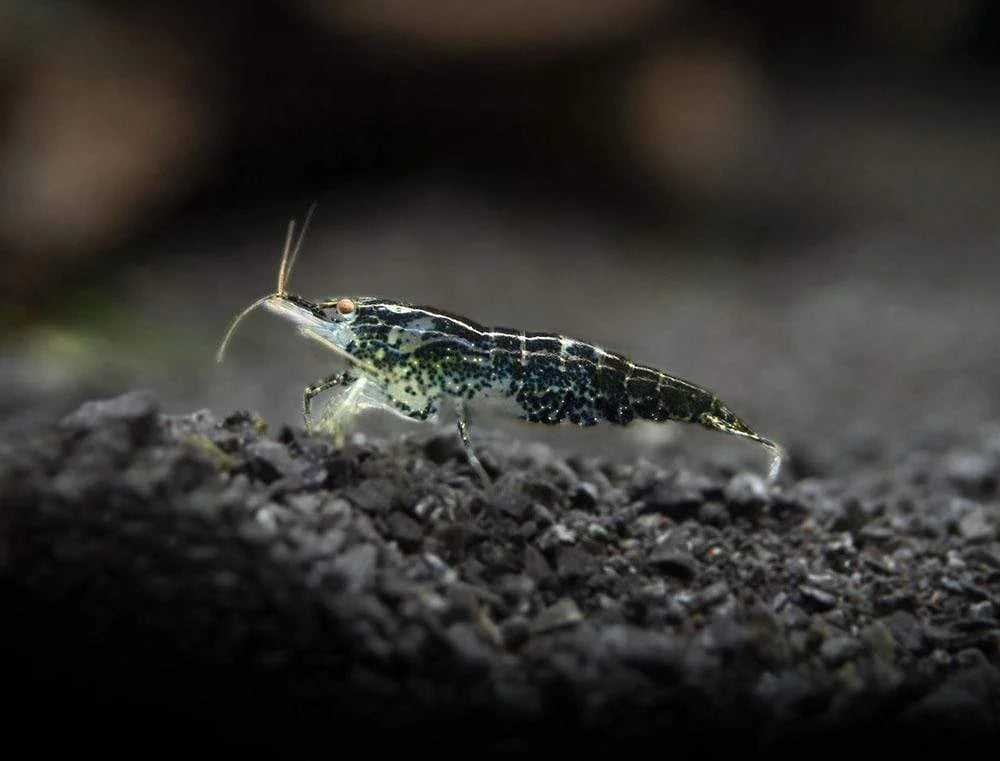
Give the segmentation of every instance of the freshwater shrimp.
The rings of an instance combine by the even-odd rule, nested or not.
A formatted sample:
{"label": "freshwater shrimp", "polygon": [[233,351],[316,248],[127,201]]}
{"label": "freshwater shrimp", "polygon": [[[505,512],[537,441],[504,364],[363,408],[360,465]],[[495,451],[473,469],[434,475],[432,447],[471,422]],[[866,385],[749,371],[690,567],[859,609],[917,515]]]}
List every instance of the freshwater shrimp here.
{"label": "freshwater shrimp", "polygon": [[343,392],[331,402],[324,416],[325,426],[342,445],[350,420],[366,407],[386,410],[408,419],[435,422],[443,408],[449,408],[457,417],[458,429],[469,463],[486,485],[491,480],[476,454],[469,433],[470,411],[485,408],[525,421],[549,425],[570,424],[589,427],[602,421],[625,426],[634,420],[686,422],[755,441],[772,452],[767,482],[776,481],[785,452],[780,445],[756,432],[724,404],[714,392],[666,372],[633,362],[622,355],[567,336],[480,325],[469,319],[439,309],[369,296],[339,297],[314,302],[288,292],[288,281],[312,213],[311,208],[300,236],[293,246],[294,219],[289,225],[278,274],[277,290],[253,302],[233,319],[216,354],[219,363],[237,326],[246,315],[260,306],[292,322],[300,334],[321,343],[346,361],[348,368],[304,388],[303,415],[307,430],[313,428],[311,405],[316,395],[339,386]]}

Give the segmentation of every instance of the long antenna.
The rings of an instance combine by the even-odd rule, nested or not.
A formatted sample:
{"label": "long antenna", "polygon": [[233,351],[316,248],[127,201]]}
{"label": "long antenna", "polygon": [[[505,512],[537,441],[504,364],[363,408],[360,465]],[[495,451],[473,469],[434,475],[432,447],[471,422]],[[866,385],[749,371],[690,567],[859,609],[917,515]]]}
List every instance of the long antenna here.
{"label": "long antenna", "polygon": [[221,363],[224,357],[225,351],[231,338],[237,327],[246,315],[263,304],[269,299],[273,297],[271,293],[254,302],[239,313],[231,322],[220,345],[216,355],[216,359],[217,363]]}
{"label": "long antenna", "polygon": [[314,201],[309,208],[301,231],[293,249],[291,244],[294,231],[294,220],[290,223],[283,256],[281,269],[279,274],[278,295],[287,295],[286,286],[299,253],[305,236],[317,206]]}
{"label": "long antenna", "polygon": [[284,297],[288,296],[287,287],[287,282],[303,242],[304,237],[317,206],[315,202],[310,206],[301,232],[296,240],[295,235],[295,219],[290,220],[287,230],[282,256],[280,261],[276,293],[267,295],[255,301],[239,313],[231,322],[216,355],[216,361],[221,363],[228,344],[237,327],[248,314],[275,296]]}
{"label": "long antenna", "polygon": [[292,250],[292,244],[295,228],[295,221],[293,218],[289,223],[287,230],[285,242],[279,268],[277,287],[277,295],[285,295],[287,292],[285,286],[289,270],[289,261]]}

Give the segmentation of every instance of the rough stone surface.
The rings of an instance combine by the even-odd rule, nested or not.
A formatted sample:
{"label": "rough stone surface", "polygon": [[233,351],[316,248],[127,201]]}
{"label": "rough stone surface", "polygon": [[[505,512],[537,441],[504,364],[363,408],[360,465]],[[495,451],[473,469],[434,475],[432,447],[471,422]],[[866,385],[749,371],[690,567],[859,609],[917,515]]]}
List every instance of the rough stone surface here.
{"label": "rough stone surface", "polygon": [[25,717],[43,712],[67,732],[125,721],[183,745],[197,732],[217,745],[264,748],[281,757],[303,755],[321,738],[370,738],[473,753],[564,748],[615,750],[641,740],[676,749],[685,737],[700,737],[704,748],[810,748],[819,736],[844,740],[866,732],[894,746],[938,733],[1000,730],[1000,553],[996,542],[1000,503],[982,463],[993,445],[976,434],[915,445],[848,487],[832,476],[795,479],[794,467],[773,490],[752,473],[721,472],[706,464],[660,470],[562,459],[544,446],[512,452],[488,440],[481,449],[497,482],[484,490],[446,433],[336,448],[327,440],[287,429],[272,438],[250,414],[165,416],[146,393],[86,404],[59,424],[0,442],[0,582],[5,600],[3,674]]}

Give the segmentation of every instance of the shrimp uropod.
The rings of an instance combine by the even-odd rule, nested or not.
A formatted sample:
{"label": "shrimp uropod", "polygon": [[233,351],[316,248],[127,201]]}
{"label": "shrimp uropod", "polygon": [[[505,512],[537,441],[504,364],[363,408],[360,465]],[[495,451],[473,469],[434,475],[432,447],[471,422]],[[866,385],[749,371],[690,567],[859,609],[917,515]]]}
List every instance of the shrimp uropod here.
{"label": "shrimp uropod", "polygon": [[374,297],[341,297],[314,302],[288,292],[287,283],[303,237],[293,245],[294,222],[289,227],[280,266],[276,291],[255,301],[234,318],[217,353],[219,362],[236,327],[248,313],[260,306],[293,322],[300,334],[321,343],[345,360],[349,369],[326,377],[304,389],[303,412],[306,428],[313,428],[311,405],[316,395],[333,388],[341,390],[323,415],[326,426],[342,443],[350,420],[365,407],[383,409],[412,420],[435,421],[443,407],[450,406],[456,414],[458,428],[469,462],[486,484],[490,481],[472,446],[468,424],[470,408],[488,407],[521,420],[549,425],[569,423],[588,427],[603,421],[623,426],[635,420],[688,422],[755,441],[772,452],[768,483],[776,481],[785,452],[780,445],[756,432],[725,405],[712,391],[660,370],[635,363],[621,355],[566,336],[483,326],[466,318],[433,308]]}

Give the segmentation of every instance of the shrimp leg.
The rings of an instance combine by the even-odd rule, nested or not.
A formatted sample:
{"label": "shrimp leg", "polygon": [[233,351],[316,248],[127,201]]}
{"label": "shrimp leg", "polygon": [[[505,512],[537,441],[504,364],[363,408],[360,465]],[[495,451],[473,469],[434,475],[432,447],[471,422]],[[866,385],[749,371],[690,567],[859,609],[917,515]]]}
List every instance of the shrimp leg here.
{"label": "shrimp leg", "polygon": [[313,426],[311,410],[312,399],[319,394],[331,388],[338,386],[348,386],[358,379],[347,372],[342,372],[331,375],[305,388],[303,399],[303,414],[306,430],[312,430]]}
{"label": "shrimp leg", "polygon": [[492,481],[475,452],[473,445],[470,438],[467,411],[464,404],[458,403],[456,407],[458,430],[465,449],[468,461],[479,477],[484,487],[489,486]]}

